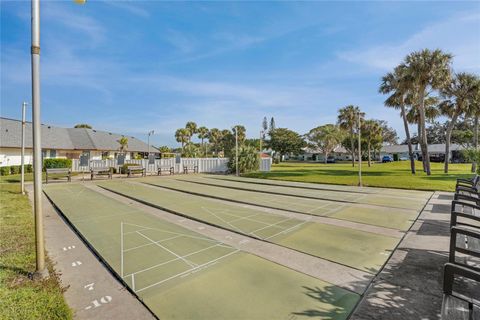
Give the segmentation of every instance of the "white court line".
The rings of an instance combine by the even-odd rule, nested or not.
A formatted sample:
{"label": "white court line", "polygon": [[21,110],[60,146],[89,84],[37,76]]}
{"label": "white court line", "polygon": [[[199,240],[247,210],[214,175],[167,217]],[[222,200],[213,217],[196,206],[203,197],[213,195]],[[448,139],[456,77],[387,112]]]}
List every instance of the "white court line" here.
{"label": "white court line", "polygon": [[119,213],[108,215],[91,217],[89,218],[75,220],[73,219],[70,221],[73,223],[77,223],[93,221],[100,219],[108,218],[112,217],[116,217],[129,214],[139,212],[137,211],[129,211],[125,213]]}
{"label": "white court line", "polygon": [[310,221],[303,221],[303,222],[294,226],[284,230],[278,233],[273,235],[263,239],[266,240],[267,240],[276,236],[280,234],[282,234],[286,233],[295,228],[299,227],[304,224]]}
{"label": "white court line", "polygon": [[[166,241],[178,238],[183,236],[177,235],[172,237],[160,240],[153,243],[149,243],[141,245],[124,250],[123,252],[128,252],[133,250],[138,249],[143,247],[152,245],[156,243],[160,243]],[[136,231],[140,231],[142,230],[138,230]]]}
{"label": "white court line", "polygon": [[187,270],[176,275],[170,277],[148,286],[138,290],[135,292],[140,292],[163,283],[165,282],[173,279],[196,270],[213,263],[219,260],[236,253],[241,250],[237,250],[208,262],[197,266],[189,270]]}
{"label": "white court line", "polygon": [[140,232],[137,231],[137,233],[153,243],[154,244],[168,252],[174,255],[179,258],[187,264],[192,267],[194,267],[197,265],[192,262],[191,262],[179,255],[174,252],[163,246],[159,243],[155,243],[155,241],[146,236]]}
{"label": "white court line", "polygon": [[[146,271],[162,266],[175,261],[180,260],[180,258],[176,258],[158,264],[141,270],[133,272],[133,273],[125,275],[124,278],[129,276],[133,274],[139,274]],[[182,256],[185,258],[210,249],[219,246],[224,247],[226,247],[221,244],[215,244],[215,245],[204,248],[189,254]],[[233,249],[232,247],[228,247],[228,248],[232,248]]]}
{"label": "white court line", "polygon": [[[260,221],[246,217],[242,217],[240,218],[239,216],[232,214],[230,214],[227,212],[231,210],[229,209],[225,211],[219,211],[223,214],[233,217],[240,219],[251,221],[257,223],[263,224],[265,225],[269,225],[269,223],[261,221]],[[268,214],[265,214],[263,211],[255,215],[259,215],[264,214],[270,216],[272,215]],[[238,229],[237,230],[244,232],[242,230]],[[206,208],[202,207],[202,209],[206,209],[207,210]],[[214,213],[210,212],[208,213],[212,213],[212,214]],[[221,219],[218,217],[217,217],[217,218]],[[226,223],[228,223],[227,221]]]}
{"label": "white court line", "polygon": [[[289,218],[282,220],[274,224],[260,228],[261,229],[257,229],[251,232],[252,234],[265,229],[271,227],[278,227],[275,225],[282,223],[286,221],[292,220],[292,218]],[[280,226],[279,228],[281,228]],[[285,230],[284,228],[283,230]]]}
{"label": "white court line", "polygon": [[243,217],[229,221],[232,222],[230,223],[235,222],[246,219],[263,214],[261,213],[256,213],[245,217]]}
{"label": "white court line", "polygon": [[212,215],[223,222],[227,224],[238,231],[243,232],[242,230],[231,224],[225,220],[221,218],[214,213],[208,209],[204,207],[202,207],[200,208],[204,210],[208,213]]}
{"label": "white court line", "polygon": [[121,237],[120,241],[121,249],[121,276],[123,279],[124,269],[124,239],[123,226],[123,222],[121,222],[121,226],[120,227],[121,231],[120,233]]}
{"label": "white court line", "polygon": [[134,233],[137,231],[153,230],[167,233],[174,234],[186,237],[203,240],[210,242],[212,242],[217,243],[218,241],[208,238],[193,236],[194,235],[184,234],[180,233],[166,230],[162,229],[155,228],[151,228],[134,224],[130,223],[124,223],[125,225],[129,225],[139,227],[144,229],[140,230],[137,230],[130,233]]}

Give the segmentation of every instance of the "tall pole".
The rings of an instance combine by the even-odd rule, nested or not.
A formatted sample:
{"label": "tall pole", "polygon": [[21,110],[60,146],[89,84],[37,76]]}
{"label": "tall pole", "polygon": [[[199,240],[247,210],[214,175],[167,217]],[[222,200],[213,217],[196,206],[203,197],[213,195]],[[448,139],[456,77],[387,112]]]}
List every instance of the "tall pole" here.
{"label": "tall pole", "polygon": [[24,169],[25,146],[25,136],[26,116],[26,110],[27,102],[23,102],[22,107],[22,131],[21,136],[22,134],[21,157],[21,191],[23,195],[25,194],[24,175],[25,174]]}
{"label": "tall pole", "polygon": [[40,0],[31,0],[31,52],[32,84],[32,113],[33,135],[33,146],[34,198],[35,228],[36,244],[36,270],[37,274],[43,277],[45,273],[44,240],[43,229],[42,200],[42,163],[41,140],[41,128],[40,111],[41,107],[40,98],[40,12]]}
{"label": "tall pole", "polygon": [[239,176],[238,158],[238,126],[236,126],[235,129],[235,139],[236,161],[236,176]]}
{"label": "tall pole", "polygon": [[361,126],[360,122],[361,120],[360,116],[360,112],[358,112],[358,121],[357,125],[358,141],[358,152],[359,170],[359,187],[362,187],[362,167],[361,148]]}
{"label": "tall pole", "polygon": [[262,129],[260,132],[260,146],[259,150],[261,154],[262,153],[262,149],[263,135],[264,131]]}

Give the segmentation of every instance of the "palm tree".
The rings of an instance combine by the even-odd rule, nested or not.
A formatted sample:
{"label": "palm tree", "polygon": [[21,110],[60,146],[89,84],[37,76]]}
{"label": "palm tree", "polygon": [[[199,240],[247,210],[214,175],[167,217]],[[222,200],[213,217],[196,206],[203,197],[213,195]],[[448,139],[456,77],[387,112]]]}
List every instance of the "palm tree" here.
{"label": "palm tree", "polygon": [[221,142],[222,134],[220,130],[216,128],[212,128],[209,132],[208,136],[209,142],[213,145],[215,153],[215,155],[218,155],[218,147],[220,140]]}
{"label": "palm tree", "polygon": [[[209,130],[207,127],[203,126],[197,129],[198,137],[199,138],[201,139],[201,144],[203,148],[204,145],[204,139],[206,139],[207,138],[209,134]],[[207,157],[207,146],[205,143],[205,157]]]}
{"label": "palm tree", "polygon": [[126,151],[128,147],[128,139],[127,137],[123,137],[118,140],[118,141],[120,145],[120,151],[123,152],[121,153],[126,152]]}
{"label": "palm tree", "polygon": [[372,144],[375,144],[375,142],[382,139],[382,129],[378,121],[374,120],[367,120],[362,122],[362,129],[361,127],[362,137],[367,145],[368,164],[369,168],[371,165],[371,154]]}
{"label": "palm tree", "polygon": [[340,109],[339,108],[338,123],[339,127],[349,133],[350,142],[351,146],[352,166],[353,167],[355,163],[355,149],[354,145],[355,141],[354,142],[355,137],[354,130],[357,125],[359,115],[360,113],[360,118],[363,118],[365,114],[361,112],[358,106],[349,105],[345,107]]}
{"label": "palm tree", "polygon": [[193,135],[197,133],[197,124],[194,122],[192,121],[190,121],[186,123],[185,127],[189,132],[190,133],[189,135],[188,142],[190,142]]}
{"label": "palm tree", "polygon": [[450,85],[442,90],[442,94],[446,99],[440,105],[440,109],[443,115],[451,118],[447,125],[446,131],[444,172],[448,174],[448,168],[450,157],[450,143],[452,131],[455,125],[457,118],[467,111],[469,110],[469,105],[473,102],[477,88],[478,81],[475,75],[461,72],[454,76]]}
{"label": "palm tree", "polygon": [[339,126],[332,124],[327,124],[322,126],[317,127],[309,131],[306,136],[309,142],[321,150],[324,154],[324,163],[327,163],[327,159],[329,154],[340,144],[343,138],[343,130],[340,129]]}
{"label": "palm tree", "polygon": [[239,145],[242,145],[246,138],[246,128],[242,125],[237,125],[233,127],[232,130],[233,135],[235,136],[235,133],[237,130],[238,127],[238,139]]}
{"label": "palm tree", "polygon": [[426,171],[427,175],[431,175],[426,128],[425,101],[430,91],[444,88],[450,83],[451,75],[451,66],[452,55],[445,53],[438,49],[433,51],[427,49],[414,52],[408,55],[402,64],[398,67],[403,82],[404,80],[415,99],[413,106],[418,109],[419,114],[420,132],[419,137],[421,137],[420,143],[422,150],[422,156],[425,162]]}
{"label": "palm tree", "polygon": [[396,67],[393,73],[388,73],[382,78],[382,82],[379,89],[379,93],[387,94],[392,93],[384,102],[385,106],[390,107],[397,109],[400,109],[400,113],[403,121],[407,144],[408,144],[408,149],[410,161],[411,170],[412,174],[416,174],[414,154],[411,140],[409,126],[406,113],[407,99],[409,93],[405,85],[401,81],[401,76],[399,71]]}
{"label": "palm tree", "polygon": [[188,129],[184,128],[181,128],[176,130],[175,135],[176,141],[181,143],[182,148],[182,152],[183,154],[185,144],[190,141],[190,136],[191,138],[190,132]]}
{"label": "palm tree", "polygon": [[[474,150],[478,149],[479,128],[480,106],[480,77],[477,76],[476,79],[477,82],[476,89],[472,98],[472,100],[468,107],[466,111],[466,116],[473,118],[474,127],[473,132],[474,139],[473,140],[473,146]],[[474,160],[472,163],[471,172],[476,172],[477,164]]]}

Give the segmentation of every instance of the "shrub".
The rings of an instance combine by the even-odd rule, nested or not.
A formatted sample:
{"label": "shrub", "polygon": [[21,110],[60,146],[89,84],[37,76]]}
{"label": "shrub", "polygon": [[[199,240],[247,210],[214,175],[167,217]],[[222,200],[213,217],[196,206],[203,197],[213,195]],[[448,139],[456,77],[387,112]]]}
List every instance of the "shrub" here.
{"label": "shrub", "polygon": [[0,175],[3,176],[10,175],[10,170],[11,172],[10,166],[3,166],[5,167],[0,167]]}
{"label": "shrub", "polygon": [[11,166],[10,169],[11,174],[19,174],[21,171],[21,166],[19,165],[13,165],[15,166]]}
{"label": "shrub", "polygon": [[[239,173],[245,173],[253,171],[257,171],[259,168],[259,164],[260,158],[257,149],[251,146],[240,146],[238,152],[238,159]],[[229,158],[228,165],[229,170],[232,174],[236,172],[235,148],[231,152],[231,157]]]}
{"label": "shrub", "polygon": [[117,169],[114,167],[110,167],[110,169],[111,169],[113,174],[116,174],[117,173]]}
{"label": "shrub", "polygon": [[43,170],[45,170],[47,168],[71,168],[72,164],[72,160],[70,159],[60,159],[54,158],[52,159],[44,159],[43,164]]}
{"label": "shrub", "polygon": [[138,164],[134,163],[126,163],[121,167],[120,168],[120,173],[122,174],[126,174],[127,172],[127,168],[130,166],[138,166]]}
{"label": "shrub", "polygon": [[32,173],[33,171],[33,165],[29,164],[25,165],[24,169],[26,173]]}

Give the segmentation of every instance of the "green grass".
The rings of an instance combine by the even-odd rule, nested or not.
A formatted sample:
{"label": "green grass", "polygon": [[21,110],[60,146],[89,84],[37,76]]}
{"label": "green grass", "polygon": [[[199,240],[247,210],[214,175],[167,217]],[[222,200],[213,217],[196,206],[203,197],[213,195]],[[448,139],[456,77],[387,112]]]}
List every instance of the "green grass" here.
{"label": "green grass", "polygon": [[30,280],[29,275],[35,271],[35,257],[34,224],[31,207],[27,197],[19,194],[19,184],[0,184],[0,319],[72,319],[72,314],[63,297],[63,289],[50,261],[46,261],[50,274],[49,279],[34,281]]}
{"label": "green grass", "polygon": [[[21,179],[21,174],[14,174],[12,175],[0,176],[0,183],[20,183]],[[25,182],[29,182],[33,181],[33,173],[25,173]],[[64,176],[58,177],[59,176],[56,177],[54,176],[50,179],[54,180],[59,179],[66,180]],[[45,174],[43,171],[42,176],[42,181],[45,182]],[[72,176],[75,176],[79,174],[78,172],[72,172]]]}
{"label": "green grass", "polygon": [[[410,171],[410,165],[408,161],[399,161],[401,162],[383,163],[374,163],[369,168],[365,162],[362,164],[362,178],[364,186],[379,187],[397,188],[417,190],[427,190],[454,191],[456,178],[466,178],[472,175],[470,171],[471,164],[450,164],[448,174],[443,173],[443,163],[431,163],[432,175],[428,176],[421,170],[422,166],[421,162],[416,162],[417,173],[413,176]],[[286,162],[272,166],[272,171],[268,172],[257,172],[246,174],[246,177],[303,182],[348,185],[358,185],[358,166],[352,167],[350,163],[323,164],[319,163],[293,162]]]}

